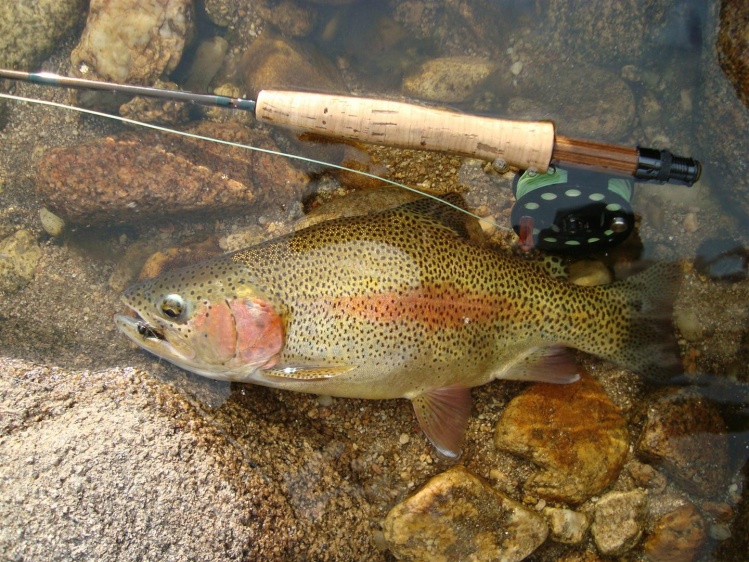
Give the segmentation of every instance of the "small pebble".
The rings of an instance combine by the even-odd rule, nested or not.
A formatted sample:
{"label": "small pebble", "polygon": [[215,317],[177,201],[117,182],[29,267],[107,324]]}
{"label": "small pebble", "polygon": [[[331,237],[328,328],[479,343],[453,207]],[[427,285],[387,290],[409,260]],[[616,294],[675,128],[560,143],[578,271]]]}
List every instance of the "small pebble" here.
{"label": "small pebble", "polygon": [[522,61],[515,61],[511,66],[510,70],[512,74],[512,75],[517,76],[522,72],[524,66]]}
{"label": "small pebble", "polygon": [[399,438],[399,443],[402,445],[409,443],[410,439],[409,435],[405,433],[402,433]]}
{"label": "small pebble", "polygon": [[39,216],[43,229],[51,236],[55,237],[61,235],[65,228],[65,221],[61,218],[50,211],[45,206],[39,210]]}

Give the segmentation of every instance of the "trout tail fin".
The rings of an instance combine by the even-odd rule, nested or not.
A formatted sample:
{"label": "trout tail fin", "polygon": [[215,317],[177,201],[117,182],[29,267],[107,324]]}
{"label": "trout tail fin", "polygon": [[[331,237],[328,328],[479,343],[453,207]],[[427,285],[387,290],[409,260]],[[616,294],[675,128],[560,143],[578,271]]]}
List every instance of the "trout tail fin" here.
{"label": "trout tail fin", "polygon": [[682,367],[672,319],[673,302],[683,277],[682,265],[677,262],[666,262],[657,264],[634,276],[613,284],[607,288],[614,300],[624,306],[612,312],[625,317],[613,320],[622,328],[620,344],[613,352],[601,354],[613,362],[642,374],[656,381],[665,382],[682,373]]}

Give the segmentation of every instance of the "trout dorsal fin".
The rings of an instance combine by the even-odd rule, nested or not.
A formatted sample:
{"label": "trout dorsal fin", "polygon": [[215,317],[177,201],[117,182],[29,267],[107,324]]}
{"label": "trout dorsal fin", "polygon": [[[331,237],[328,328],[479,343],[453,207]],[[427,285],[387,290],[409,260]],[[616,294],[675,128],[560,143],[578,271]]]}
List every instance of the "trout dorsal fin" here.
{"label": "trout dorsal fin", "polygon": [[410,202],[395,208],[393,211],[411,214],[429,218],[450,230],[460,237],[477,241],[481,239],[483,233],[477,220],[464,212],[467,208],[465,201],[460,193],[450,192],[436,199],[426,197]]}

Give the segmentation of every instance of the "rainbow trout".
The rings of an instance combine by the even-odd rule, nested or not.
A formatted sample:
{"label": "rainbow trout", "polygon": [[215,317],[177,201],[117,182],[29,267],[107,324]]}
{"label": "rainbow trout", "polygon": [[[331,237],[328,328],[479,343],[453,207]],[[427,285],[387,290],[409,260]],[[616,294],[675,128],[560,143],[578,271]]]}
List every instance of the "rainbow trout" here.
{"label": "rainbow trout", "polygon": [[118,314],[115,320],[120,330],[141,347],[189,371],[215,379],[251,383],[307,393],[369,399],[410,398],[423,431],[442,456],[458,457],[471,407],[470,388],[498,379],[568,383],[578,379],[576,366],[564,347],[577,348],[657,379],[670,375],[677,364],[670,306],[677,270],[659,265],[625,281],[605,287],[581,287],[551,278],[538,265],[475,245],[467,239],[466,216],[436,200],[422,199],[377,214],[329,221],[208,262],[168,272],[128,288],[122,299],[140,318]]}

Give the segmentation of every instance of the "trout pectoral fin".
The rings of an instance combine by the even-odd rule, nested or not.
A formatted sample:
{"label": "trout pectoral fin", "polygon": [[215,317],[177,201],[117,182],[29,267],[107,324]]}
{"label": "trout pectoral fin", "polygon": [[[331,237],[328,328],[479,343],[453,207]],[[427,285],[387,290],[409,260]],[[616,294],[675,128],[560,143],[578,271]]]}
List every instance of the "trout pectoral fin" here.
{"label": "trout pectoral fin", "polygon": [[412,399],[414,410],[421,427],[428,439],[442,456],[450,460],[455,460],[459,458],[472,403],[470,389],[462,386],[450,386],[429,391]]}
{"label": "trout pectoral fin", "polygon": [[271,368],[261,371],[265,376],[308,381],[329,379],[345,373],[355,368],[349,365],[339,366],[311,366],[307,365],[303,366],[277,365]]}
{"label": "trout pectoral fin", "polygon": [[530,381],[558,384],[566,384],[576,382],[579,378],[579,368],[566,348],[558,346],[535,348],[506,370],[496,373],[494,379]]}

